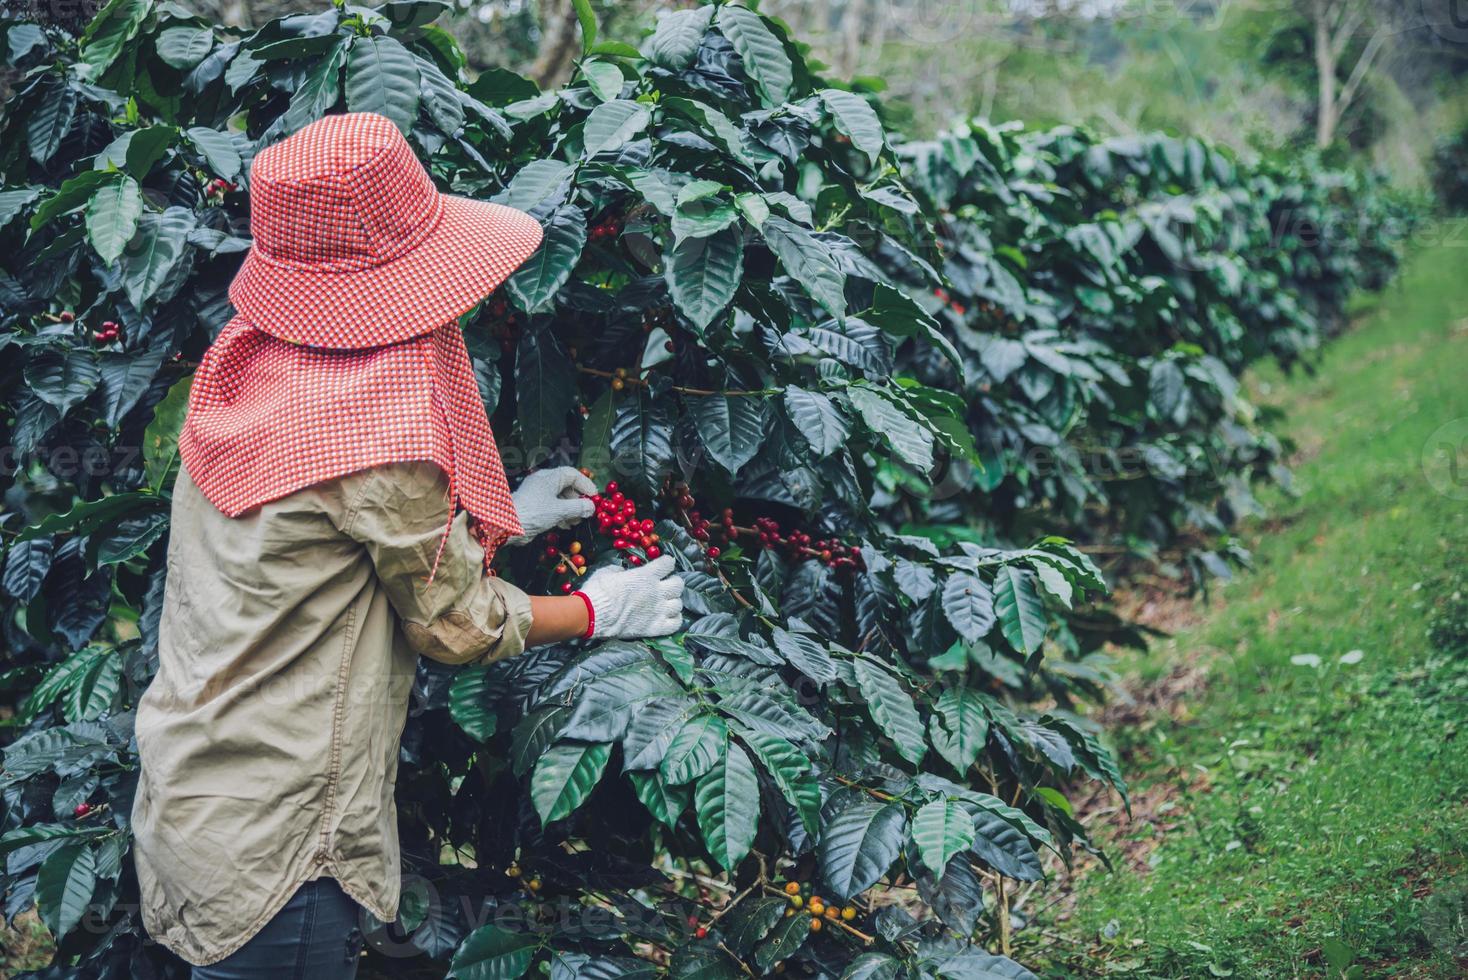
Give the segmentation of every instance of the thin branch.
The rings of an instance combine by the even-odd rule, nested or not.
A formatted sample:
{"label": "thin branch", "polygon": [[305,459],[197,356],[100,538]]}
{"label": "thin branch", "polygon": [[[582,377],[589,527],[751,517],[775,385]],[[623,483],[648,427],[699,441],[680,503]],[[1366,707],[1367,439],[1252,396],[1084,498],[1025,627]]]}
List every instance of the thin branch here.
{"label": "thin branch", "polygon": [[[684,394],[706,396],[720,395],[733,396],[761,396],[775,393],[775,390],[768,389],[748,390],[734,389],[718,390],[672,385],[671,390]],[[638,377],[619,375],[614,371],[593,368],[577,364],[576,369],[582,373],[612,379],[621,379],[627,386],[645,386],[649,383]]]}
{"label": "thin branch", "polygon": [[745,974],[751,977],[755,976],[753,972],[748,965],[727,946],[723,941],[719,941],[717,946],[737,963]]}
{"label": "thin branch", "polygon": [[764,879],[761,877],[735,896],[708,919],[705,925],[710,926],[716,923],[727,914],[752,892],[764,884]]}
{"label": "thin branch", "polygon": [[1337,60],[1342,55],[1349,42],[1364,21],[1365,17],[1364,6],[1352,5],[1342,14],[1341,21],[1335,28],[1332,43],[1333,54]]}
{"label": "thin branch", "polygon": [[841,775],[835,773],[834,777],[837,781],[849,787],[862,790],[877,799],[885,801],[891,801],[898,798],[891,794],[865,786],[855,781]]}
{"label": "thin branch", "polygon": [[1382,25],[1368,42],[1339,96],[1337,102],[1337,117],[1341,116],[1351,104],[1370,69],[1371,65],[1384,44],[1389,34],[1387,27]]}
{"label": "thin branch", "polygon": [[690,880],[704,887],[719,889],[728,892],[734,892],[734,885],[692,872],[684,871],[674,868],[662,869],[662,872],[671,876]]}

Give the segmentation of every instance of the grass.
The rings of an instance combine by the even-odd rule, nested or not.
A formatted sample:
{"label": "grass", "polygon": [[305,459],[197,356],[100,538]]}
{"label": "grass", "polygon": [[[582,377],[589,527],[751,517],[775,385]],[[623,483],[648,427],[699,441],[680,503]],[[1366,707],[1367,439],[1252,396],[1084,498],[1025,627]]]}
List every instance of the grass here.
{"label": "grass", "polygon": [[[1201,665],[1208,680],[1182,704],[1142,725],[1110,734],[1129,761],[1134,793],[1165,804],[1130,822],[1118,815],[1109,834],[1118,850],[1146,857],[1111,874],[1098,868],[1083,875],[1071,913],[1041,919],[1017,954],[1053,977],[1112,975],[1166,977],[1465,977],[1468,942],[1462,922],[1468,906],[1468,652],[1468,502],[1435,491],[1424,474],[1421,453],[1435,429],[1459,418],[1468,434],[1468,288],[1462,247],[1441,246],[1416,253],[1400,281],[1323,353],[1317,375],[1286,378],[1267,370],[1252,380],[1256,399],[1286,411],[1285,429],[1302,449],[1294,474],[1298,495],[1269,501],[1274,518],[1249,530],[1257,567],[1217,591],[1198,625],[1154,647],[1129,668],[1141,684],[1166,676],[1181,662]],[[1455,611],[1459,631],[1441,626]]]}

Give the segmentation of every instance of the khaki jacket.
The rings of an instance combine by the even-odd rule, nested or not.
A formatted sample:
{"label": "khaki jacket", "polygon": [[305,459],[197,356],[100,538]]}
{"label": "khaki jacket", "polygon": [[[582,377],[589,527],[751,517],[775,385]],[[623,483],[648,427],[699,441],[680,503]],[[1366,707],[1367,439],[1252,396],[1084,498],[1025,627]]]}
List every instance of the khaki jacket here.
{"label": "khaki jacket", "polygon": [[153,937],[195,965],[211,964],[237,949],[271,919],[304,881],[327,875],[382,921],[396,918],[400,869],[393,793],[399,746],[417,654],[450,663],[486,662],[521,653],[531,621],[529,598],[507,582],[482,574],[482,553],[461,512],[454,521],[433,583],[426,583],[446,527],[449,483],[436,464],[416,462],[374,468],[307,488],[235,519],[226,518],[182,472],[174,491],[158,673],[139,703],[136,732],[143,765],[132,817],[144,923]]}

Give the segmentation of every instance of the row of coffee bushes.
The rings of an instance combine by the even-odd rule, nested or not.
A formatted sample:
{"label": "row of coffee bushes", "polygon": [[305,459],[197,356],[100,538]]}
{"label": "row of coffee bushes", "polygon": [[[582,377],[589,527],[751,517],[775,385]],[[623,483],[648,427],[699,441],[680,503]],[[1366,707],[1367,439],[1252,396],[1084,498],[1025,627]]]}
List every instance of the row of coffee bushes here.
{"label": "row of coffee bushes", "polygon": [[917,352],[912,368],[926,383],[963,387],[983,467],[955,476],[949,494],[913,519],[942,522],[974,514],[999,541],[1019,540],[1056,527],[1100,553],[1157,559],[1201,582],[1248,555],[1229,534],[1239,517],[1259,511],[1250,487],[1260,476],[1287,482],[1281,443],[1239,385],[1243,370],[1262,357],[1289,366],[1302,362],[1344,321],[1347,300],[1356,290],[1381,288],[1393,275],[1417,212],[1379,181],[1359,174],[1263,162],[1248,165],[1204,141],[1159,135],[1102,140],[1068,127],[1040,133],[976,123],[947,135],[901,147],[904,173],[935,220],[946,284],[931,304],[965,357],[964,378],[925,352]]}

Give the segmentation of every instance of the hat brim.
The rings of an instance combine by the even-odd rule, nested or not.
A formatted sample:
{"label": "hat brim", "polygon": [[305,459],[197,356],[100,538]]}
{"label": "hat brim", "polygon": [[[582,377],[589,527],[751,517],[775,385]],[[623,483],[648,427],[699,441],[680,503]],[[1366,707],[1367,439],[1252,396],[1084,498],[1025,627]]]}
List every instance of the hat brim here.
{"label": "hat brim", "polygon": [[421,244],[394,260],[362,270],[322,272],[272,262],[252,247],[228,291],[232,304],[253,326],[281,339],[304,345],[338,349],[361,349],[400,342],[429,332],[469,311],[497,288],[539,247],[544,233],[539,223],[527,213],[492,203],[441,194],[443,209],[439,222]]}

